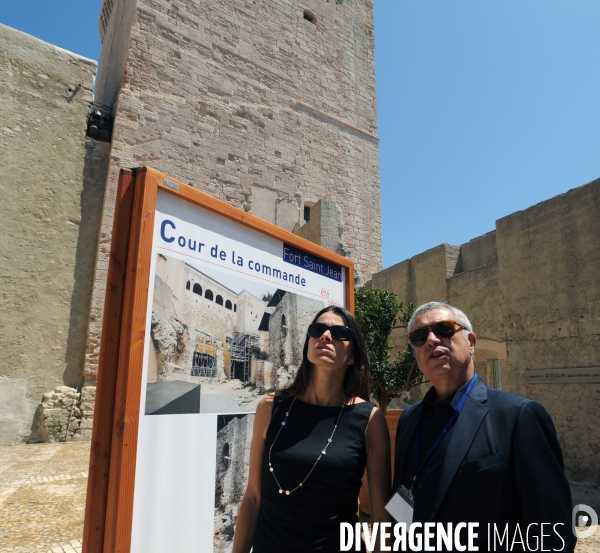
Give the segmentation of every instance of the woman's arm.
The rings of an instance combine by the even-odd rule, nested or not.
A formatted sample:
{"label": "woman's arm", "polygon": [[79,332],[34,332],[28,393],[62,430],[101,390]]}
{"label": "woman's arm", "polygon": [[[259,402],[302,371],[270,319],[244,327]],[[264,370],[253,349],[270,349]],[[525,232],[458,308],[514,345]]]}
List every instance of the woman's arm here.
{"label": "woman's arm", "polygon": [[250,453],[248,483],[239,510],[234,536],[233,553],[248,553],[251,549],[260,506],[261,494],[261,472],[266,435],[271,419],[273,403],[273,394],[269,394],[261,400],[256,409]]}
{"label": "woman's arm", "polygon": [[[391,522],[385,507],[390,497],[391,485],[391,476],[390,439],[386,419],[379,409],[375,407],[372,411],[366,430],[367,464],[367,470],[370,500],[371,523]],[[380,549],[379,530],[377,536],[377,544],[374,551],[378,553]]]}

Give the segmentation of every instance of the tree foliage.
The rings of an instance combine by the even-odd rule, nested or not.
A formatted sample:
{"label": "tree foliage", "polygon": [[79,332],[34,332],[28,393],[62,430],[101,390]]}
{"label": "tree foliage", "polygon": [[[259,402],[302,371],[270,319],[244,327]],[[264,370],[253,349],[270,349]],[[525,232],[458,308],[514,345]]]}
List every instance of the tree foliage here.
{"label": "tree foliage", "polygon": [[[380,409],[385,414],[390,399],[401,392],[409,391],[413,386],[423,381],[423,375],[417,365],[412,348],[407,342],[400,348],[392,346],[391,335],[394,328],[406,328],[411,316],[415,309],[413,303],[405,304],[399,301],[396,295],[387,291],[386,290],[359,290],[355,292],[355,305],[356,317],[362,327],[369,352],[371,393],[379,402]],[[395,349],[394,359],[391,359],[393,349]]]}

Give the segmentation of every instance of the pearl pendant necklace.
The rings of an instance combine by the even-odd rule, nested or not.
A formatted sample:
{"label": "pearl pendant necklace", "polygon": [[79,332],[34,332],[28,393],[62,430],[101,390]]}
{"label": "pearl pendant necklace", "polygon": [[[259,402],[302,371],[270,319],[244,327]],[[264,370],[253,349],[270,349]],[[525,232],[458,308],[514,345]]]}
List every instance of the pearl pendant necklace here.
{"label": "pearl pendant necklace", "polygon": [[282,421],[278,432],[269,449],[268,458],[269,469],[279,489],[279,494],[289,495],[301,487],[302,487],[313,471],[321,458],[326,454],[327,449],[332,442],[342,414],[345,404],[342,404],[337,420],[334,426],[333,430],[324,447],[321,451],[312,467],[304,479],[294,488],[290,490],[284,490],[277,478],[271,462],[271,451],[281,432],[286,423],[296,399],[295,396],[288,410],[285,414],[284,422]]}

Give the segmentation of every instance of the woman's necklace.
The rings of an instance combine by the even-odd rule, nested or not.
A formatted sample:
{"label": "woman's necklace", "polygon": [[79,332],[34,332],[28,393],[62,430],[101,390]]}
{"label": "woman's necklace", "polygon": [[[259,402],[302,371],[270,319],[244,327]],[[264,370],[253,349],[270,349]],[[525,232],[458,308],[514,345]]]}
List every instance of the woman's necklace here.
{"label": "woman's necklace", "polygon": [[321,451],[312,467],[306,476],[296,487],[291,490],[284,490],[276,476],[271,461],[271,451],[281,432],[286,423],[296,399],[295,396],[290,406],[285,415],[285,419],[281,424],[278,432],[269,449],[268,459],[269,469],[275,480],[279,489],[279,493],[282,494],[289,495],[301,487],[302,487],[313,471],[322,456],[326,454],[326,450],[333,441],[333,437],[339,424],[339,423],[345,404],[342,404],[336,423],[334,426],[332,433],[328,439],[326,444]]}

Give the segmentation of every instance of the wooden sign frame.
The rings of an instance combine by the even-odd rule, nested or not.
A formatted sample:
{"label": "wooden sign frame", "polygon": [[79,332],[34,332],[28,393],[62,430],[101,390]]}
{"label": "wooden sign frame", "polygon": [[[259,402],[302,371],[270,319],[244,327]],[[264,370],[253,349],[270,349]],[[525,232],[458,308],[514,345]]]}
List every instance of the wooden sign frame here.
{"label": "wooden sign frame", "polygon": [[158,191],[163,191],[302,250],[341,266],[345,277],[345,298],[347,310],[354,312],[354,269],[352,261],[154,170],[143,167],[131,170],[125,169],[120,171],[115,210],[109,267],[108,272],[97,383],[83,543],[83,553],[102,553],[129,552],[131,546],[141,386],[147,319],[147,313],[156,206]]}

